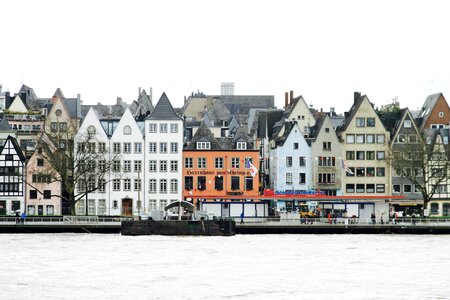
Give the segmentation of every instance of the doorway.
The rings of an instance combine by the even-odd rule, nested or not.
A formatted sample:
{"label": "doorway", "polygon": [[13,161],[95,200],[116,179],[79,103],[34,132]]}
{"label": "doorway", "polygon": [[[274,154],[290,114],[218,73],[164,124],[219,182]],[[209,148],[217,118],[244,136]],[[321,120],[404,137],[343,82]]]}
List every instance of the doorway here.
{"label": "doorway", "polygon": [[123,198],[122,201],[122,215],[127,216],[132,216],[132,199],[130,198]]}
{"label": "doorway", "polygon": [[41,216],[42,216],[44,212],[43,205],[38,205],[38,215]]}
{"label": "doorway", "polygon": [[6,215],[7,210],[6,205],[6,201],[0,201],[0,215]]}

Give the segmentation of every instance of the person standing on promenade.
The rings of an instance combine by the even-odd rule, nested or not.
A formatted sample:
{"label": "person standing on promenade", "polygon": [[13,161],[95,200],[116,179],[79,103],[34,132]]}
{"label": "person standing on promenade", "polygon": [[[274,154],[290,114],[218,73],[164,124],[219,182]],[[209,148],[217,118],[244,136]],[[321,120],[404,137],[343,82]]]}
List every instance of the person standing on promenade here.
{"label": "person standing on promenade", "polygon": [[244,224],[244,214],[243,211],[240,215],[240,224]]}
{"label": "person standing on promenade", "polygon": [[18,211],[16,211],[15,216],[15,222],[16,224],[20,223],[20,216]]}
{"label": "person standing on promenade", "polygon": [[20,220],[22,224],[24,224],[26,217],[26,213],[25,212],[22,212],[21,216],[20,214],[20,219],[22,220]]}
{"label": "person standing on promenade", "polygon": [[376,224],[376,217],[374,213],[372,213],[371,216],[372,224]]}
{"label": "person standing on promenade", "polygon": [[384,224],[384,219],[383,221],[384,213],[381,213],[381,219],[380,220],[381,224]]}
{"label": "person standing on promenade", "polygon": [[330,211],[327,215],[329,225],[330,224],[332,224],[331,213]]}

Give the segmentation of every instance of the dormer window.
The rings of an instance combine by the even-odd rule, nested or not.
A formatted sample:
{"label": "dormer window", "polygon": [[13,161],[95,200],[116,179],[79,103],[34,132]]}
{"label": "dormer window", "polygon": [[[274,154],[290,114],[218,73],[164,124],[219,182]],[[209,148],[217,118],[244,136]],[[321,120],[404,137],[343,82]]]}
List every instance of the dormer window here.
{"label": "dormer window", "polygon": [[209,142],[197,142],[196,148],[200,150],[202,149],[206,149],[207,150],[211,149],[211,143]]}
{"label": "dormer window", "polygon": [[245,142],[237,142],[237,150],[246,150],[247,148],[247,143]]}

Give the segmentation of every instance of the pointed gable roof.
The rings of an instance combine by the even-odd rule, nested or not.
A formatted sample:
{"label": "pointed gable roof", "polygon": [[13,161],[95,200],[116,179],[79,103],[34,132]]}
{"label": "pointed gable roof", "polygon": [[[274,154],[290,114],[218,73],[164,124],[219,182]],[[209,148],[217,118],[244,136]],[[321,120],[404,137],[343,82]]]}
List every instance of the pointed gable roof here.
{"label": "pointed gable roof", "polygon": [[61,89],[58,87],[54,93],[53,97],[58,97],[62,99],[65,98],[65,97]]}
{"label": "pointed gable roof", "polygon": [[316,119],[316,123],[315,125],[311,127],[311,136],[309,136],[315,140],[317,137],[319,133],[326,118],[330,118],[326,115],[324,116],[320,116]]}
{"label": "pointed gable roof", "polygon": [[411,126],[415,131],[417,135],[419,140],[423,142],[422,137],[415,121],[414,118],[408,108],[405,108],[400,111],[400,115],[395,125],[392,129],[392,130],[387,129],[391,132],[392,137],[391,140],[391,145],[392,145],[396,142],[396,138],[397,136],[400,132],[406,119],[411,120]]}
{"label": "pointed gable roof", "polygon": [[145,119],[150,120],[182,120],[182,118],[176,114],[176,113],[171,104],[165,92],[164,92],[160,98],[152,113]]}
{"label": "pointed gable roof", "polygon": [[26,158],[21,149],[16,139],[16,138],[13,137],[9,135],[5,141],[3,145],[3,147],[0,152],[0,154],[3,154],[3,151],[5,151],[5,147],[4,146],[9,142],[12,144],[19,158],[22,162],[26,162]]}
{"label": "pointed gable roof", "polygon": [[221,99],[217,99],[213,104],[208,110],[205,115],[205,117],[207,116],[209,121],[210,121],[214,122],[210,125],[220,126],[223,124],[220,122],[224,120],[227,121],[231,113],[230,111]]}
{"label": "pointed gable roof", "polygon": [[203,121],[200,126],[197,130],[195,134],[189,142],[187,146],[186,145],[185,150],[196,150],[196,146],[197,142],[202,140],[202,141],[206,140],[210,142],[211,142],[211,146],[210,150],[222,150],[221,146],[217,140],[214,136],[214,135],[208,127]]}
{"label": "pointed gable roof", "polygon": [[420,110],[419,114],[416,121],[421,131],[422,130],[423,130],[425,125],[427,122],[430,116],[432,115],[434,108],[440,99],[442,98],[445,103],[447,107],[447,110],[450,110],[450,108],[445,98],[442,93],[438,93],[430,95],[426,98],[425,102]]}

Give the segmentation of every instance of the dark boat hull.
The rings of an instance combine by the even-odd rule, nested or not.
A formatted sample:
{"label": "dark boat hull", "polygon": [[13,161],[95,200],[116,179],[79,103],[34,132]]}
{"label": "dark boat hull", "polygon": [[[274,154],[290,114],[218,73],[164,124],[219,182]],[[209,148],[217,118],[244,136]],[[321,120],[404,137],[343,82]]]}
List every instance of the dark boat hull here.
{"label": "dark boat hull", "polygon": [[180,221],[166,220],[157,221],[151,220],[144,221],[122,221],[121,230],[121,235],[178,235],[213,236],[228,236],[235,235],[236,231],[235,221],[230,220],[218,220],[192,221],[182,220]]}

